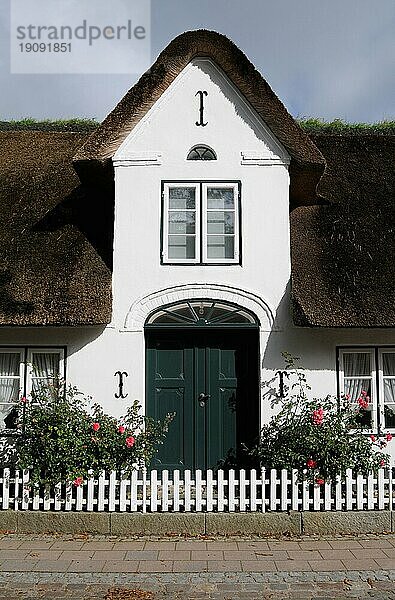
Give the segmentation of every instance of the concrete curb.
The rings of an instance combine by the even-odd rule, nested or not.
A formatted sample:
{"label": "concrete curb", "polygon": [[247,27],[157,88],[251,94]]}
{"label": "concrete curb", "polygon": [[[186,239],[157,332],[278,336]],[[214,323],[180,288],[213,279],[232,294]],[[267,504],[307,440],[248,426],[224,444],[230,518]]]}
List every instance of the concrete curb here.
{"label": "concrete curb", "polygon": [[151,535],[164,536],[173,534],[190,536],[209,535],[229,536],[234,535],[258,535],[267,536],[313,534],[325,535],[338,534],[354,534],[395,532],[395,514],[391,511],[309,512],[273,513],[113,513],[19,511],[8,510],[0,512],[0,531],[20,533],[83,533],[124,536],[133,535]]}
{"label": "concrete curb", "polygon": [[392,511],[367,511],[333,512],[306,512],[302,513],[302,521],[303,533],[308,534],[317,534],[326,535],[330,534],[377,533],[389,532],[393,531],[392,515]]}
{"label": "concrete curb", "polygon": [[206,534],[221,535],[280,535],[284,534],[291,535],[299,535],[302,531],[301,513],[253,513],[206,513]]}

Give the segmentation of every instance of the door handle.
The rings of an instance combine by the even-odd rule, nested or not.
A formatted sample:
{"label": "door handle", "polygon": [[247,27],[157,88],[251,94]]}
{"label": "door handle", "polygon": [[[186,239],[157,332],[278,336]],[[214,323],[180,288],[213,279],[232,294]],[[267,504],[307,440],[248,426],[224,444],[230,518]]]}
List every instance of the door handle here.
{"label": "door handle", "polygon": [[199,404],[201,408],[205,407],[207,401],[210,397],[211,396],[204,393],[200,393],[198,399]]}

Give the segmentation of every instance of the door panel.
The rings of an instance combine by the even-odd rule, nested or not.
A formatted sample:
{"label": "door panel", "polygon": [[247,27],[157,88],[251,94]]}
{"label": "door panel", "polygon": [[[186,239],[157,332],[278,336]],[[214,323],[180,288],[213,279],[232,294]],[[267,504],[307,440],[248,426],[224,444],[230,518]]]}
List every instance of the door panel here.
{"label": "door panel", "polygon": [[[230,457],[240,462],[240,443],[250,444],[259,431],[258,330],[213,330],[205,329],[183,330],[179,329],[167,332],[154,330],[147,332],[147,414],[156,418],[162,418],[169,412],[176,412],[175,420],[171,423],[167,438],[152,466],[156,468],[214,468]],[[199,394],[203,394],[207,397],[204,406],[200,405]]]}
{"label": "door panel", "polygon": [[169,413],[175,413],[165,444],[161,448],[153,463],[156,468],[191,468],[193,461],[193,418],[190,400],[193,394],[193,349],[184,347],[174,339],[160,339],[147,346],[147,414],[157,419],[162,419]]}
{"label": "door panel", "polygon": [[[236,419],[236,407],[238,390],[236,368],[236,349],[223,347],[227,345],[226,340],[220,338],[210,340],[211,347],[207,347],[206,354],[207,361],[206,366],[207,381],[210,398],[206,406],[207,434],[210,442],[207,446],[207,468],[217,467],[218,462],[225,459],[229,453],[235,453],[237,444]],[[235,340],[229,340],[229,343],[235,346]]]}

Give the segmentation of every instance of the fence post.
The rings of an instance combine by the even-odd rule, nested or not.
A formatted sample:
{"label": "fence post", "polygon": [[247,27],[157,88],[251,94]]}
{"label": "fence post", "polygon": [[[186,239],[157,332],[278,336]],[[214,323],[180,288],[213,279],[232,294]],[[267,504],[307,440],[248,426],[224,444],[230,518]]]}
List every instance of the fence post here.
{"label": "fence post", "polygon": [[[136,469],[133,469],[130,475],[129,481],[128,481],[130,488],[130,502],[129,504],[131,512],[136,512],[138,509],[138,497],[139,477],[140,471]],[[145,485],[142,480],[142,511],[144,506],[144,499],[143,501],[144,494],[143,489],[144,491]]]}
{"label": "fence post", "polygon": [[195,505],[196,511],[200,512],[202,509],[202,471],[198,468],[195,473]]}
{"label": "fence post", "polygon": [[394,469],[391,465],[389,468],[388,474],[389,480],[389,510],[393,512],[394,506],[394,498],[395,500],[394,493],[394,482],[393,473]]}
{"label": "fence post", "polygon": [[223,470],[218,470],[217,475],[217,490],[218,496],[217,507],[219,512],[220,512],[224,510],[225,501],[224,494],[224,474]]}
{"label": "fence post", "polygon": [[298,472],[296,469],[292,469],[291,482],[292,480],[292,510],[294,511],[298,511],[299,507],[299,487]]}
{"label": "fence post", "polygon": [[179,512],[180,506],[180,471],[178,470],[174,470],[173,475],[173,509],[175,512]]}
{"label": "fence post", "polygon": [[30,480],[30,475],[29,470],[25,469],[24,468],[22,477],[23,481],[23,489],[22,494],[23,492],[22,503],[22,509],[26,511],[29,507],[30,499],[30,488],[29,484]]}
{"label": "fence post", "polygon": [[15,474],[14,503],[14,509],[16,512],[19,508],[19,491],[20,477],[19,470],[15,470]]}
{"label": "fence post", "polygon": [[364,504],[364,497],[363,493],[364,489],[364,481],[365,481],[361,473],[358,473],[356,477],[356,506],[357,510],[363,510]]}
{"label": "fence post", "polygon": [[347,469],[346,472],[346,509],[347,511],[352,510],[353,504],[353,474],[351,469]]}
{"label": "fence post", "polygon": [[281,510],[286,511],[288,507],[288,473],[286,469],[282,469],[281,472]]}
{"label": "fence post", "polygon": [[210,469],[208,469],[206,475],[206,508],[207,512],[212,512],[213,510],[213,471]]}
{"label": "fence post", "polygon": [[342,481],[340,475],[336,477],[335,496],[336,497],[335,506],[337,511],[341,511],[342,509],[343,502],[342,493]]}
{"label": "fence post", "polygon": [[98,478],[98,511],[100,512],[104,511],[105,501],[104,503],[105,497],[105,476],[104,472],[101,472]]}
{"label": "fence post", "polygon": [[385,504],[384,495],[385,490],[384,487],[384,471],[381,467],[378,471],[378,509],[383,511],[384,507],[384,502]]}
{"label": "fence post", "polygon": [[265,513],[266,511],[266,469],[262,467],[261,474],[261,487],[262,507],[262,512]]}
{"label": "fence post", "polygon": [[9,496],[10,474],[10,469],[8,468],[4,468],[3,471],[3,476],[2,495],[3,499],[2,508],[6,510],[9,508]]}
{"label": "fence post", "polygon": [[164,512],[168,512],[169,501],[168,497],[169,493],[169,476],[168,469],[167,471],[166,469],[162,471],[161,485],[162,489],[162,511]]}
{"label": "fence post", "polygon": [[234,512],[236,507],[236,501],[235,488],[236,486],[235,473],[234,469],[230,469],[228,473],[228,508],[229,512]]}
{"label": "fence post", "polygon": [[[127,502],[126,498],[127,486],[127,482],[128,484],[124,471],[121,471],[119,477],[119,508],[120,512],[125,512],[127,509]],[[130,499],[129,506],[132,500],[132,497],[130,495]],[[132,471],[133,474],[136,471]]]}
{"label": "fence post", "polygon": [[51,491],[50,486],[49,484],[46,484],[43,491],[44,496],[43,501],[43,510],[45,511],[49,511],[51,507],[51,499],[50,495]]}
{"label": "fence post", "polygon": [[309,511],[310,505],[310,493],[309,495],[310,490],[310,486],[309,482],[304,479],[302,482],[302,510],[305,511]]}
{"label": "fence post", "polygon": [[249,478],[250,480],[249,484],[250,488],[250,510],[252,511],[256,511],[257,509],[257,474],[255,469],[251,469]]}
{"label": "fence post", "polygon": [[191,510],[191,485],[192,487],[191,480],[191,471],[187,469],[187,470],[184,471],[184,493],[185,511],[188,512]]}
{"label": "fence post", "polygon": [[245,471],[246,470],[242,469],[239,472],[239,509],[242,513],[246,511],[247,502],[246,495],[246,476]]}
{"label": "fence post", "polygon": [[156,512],[157,508],[157,470],[152,470],[150,474],[150,511],[152,512]]}
{"label": "fence post", "polygon": [[142,500],[142,512],[146,514],[147,508],[147,470],[145,465],[144,464],[143,471],[143,479]]}

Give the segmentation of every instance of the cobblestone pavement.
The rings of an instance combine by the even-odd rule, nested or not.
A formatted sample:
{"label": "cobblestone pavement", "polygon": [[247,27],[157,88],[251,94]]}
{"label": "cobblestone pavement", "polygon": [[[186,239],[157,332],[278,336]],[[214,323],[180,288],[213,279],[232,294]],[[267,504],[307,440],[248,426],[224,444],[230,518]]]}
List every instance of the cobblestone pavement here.
{"label": "cobblestone pavement", "polygon": [[165,599],[261,600],[365,598],[395,600],[395,535],[369,535],[354,537],[308,537],[279,539],[247,538],[202,538],[190,539],[121,538],[97,536],[31,535],[0,534],[0,600],[27,600],[41,598],[47,600],[160,600]]}

